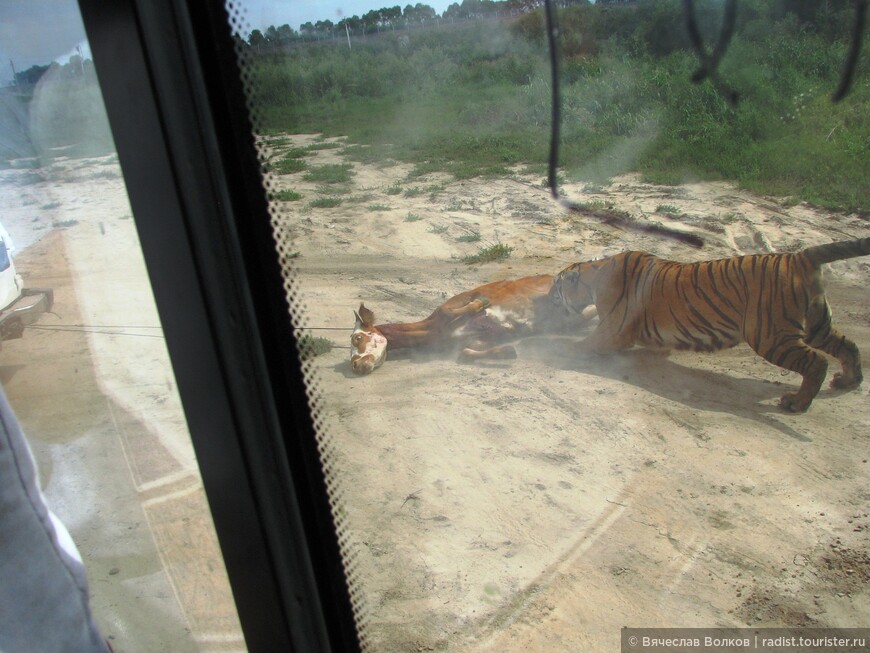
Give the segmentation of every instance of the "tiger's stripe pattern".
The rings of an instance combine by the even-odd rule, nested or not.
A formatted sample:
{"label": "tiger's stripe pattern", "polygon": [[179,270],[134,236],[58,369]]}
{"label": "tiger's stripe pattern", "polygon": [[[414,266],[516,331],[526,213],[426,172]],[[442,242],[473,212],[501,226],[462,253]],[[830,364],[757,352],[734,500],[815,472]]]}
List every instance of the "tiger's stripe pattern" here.
{"label": "tiger's stripe pattern", "polygon": [[595,304],[600,324],[583,342],[584,348],[600,353],[624,350],[634,346],[714,351],[745,342],[768,362],[803,375],[799,390],[781,397],[780,406],[794,412],[806,411],[825,379],[828,364],[823,352],[839,360],[843,370],[835,375],[831,385],[838,388],[856,388],[863,379],[858,347],[833,327],[821,279],[821,267],[824,263],[870,254],[870,238],[814,246],[799,252],[750,255],[692,263],[679,263],[634,250],[598,260],[572,264],[555,276],[550,292],[550,300],[571,314]]}

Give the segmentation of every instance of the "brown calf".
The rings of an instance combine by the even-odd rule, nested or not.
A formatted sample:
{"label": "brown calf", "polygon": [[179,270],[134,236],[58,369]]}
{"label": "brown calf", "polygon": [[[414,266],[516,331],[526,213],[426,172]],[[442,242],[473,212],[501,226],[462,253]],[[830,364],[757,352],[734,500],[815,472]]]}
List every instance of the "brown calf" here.
{"label": "brown calf", "polygon": [[517,358],[513,346],[503,343],[525,337],[549,333],[571,333],[579,324],[588,320],[590,316],[567,316],[549,301],[548,295],[553,279],[552,275],[536,275],[512,280],[496,281],[456,295],[437,308],[430,316],[420,322],[374,324],[374,314],[362,304],[354,313],[356,322],[351,338],[351,365],[354,372],[361,375],[370,373],[384,362],[388,349],[415,348],[434,348],[455,345],[463,346],[459,359],[463,362],[487,358]]}

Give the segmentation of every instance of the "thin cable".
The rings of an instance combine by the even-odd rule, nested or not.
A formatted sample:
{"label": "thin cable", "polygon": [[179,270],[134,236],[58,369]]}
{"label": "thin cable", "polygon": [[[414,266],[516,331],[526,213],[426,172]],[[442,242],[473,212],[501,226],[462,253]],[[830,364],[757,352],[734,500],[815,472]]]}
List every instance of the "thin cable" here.
{"label": "thin cable", "polygon": [[348,331],[352,331],[352,328],[348,327],[349,328],[341,327],[329,327],[307,326],[301,326],[299,327],[295,327],[295,329],[300,330],[327,330]]}
{"label": "thin cable", "polygon": [[557,173],[559,155],[561,120],[560,114],[561,106],[559,59],[557,45],[557,26],[551,0],[545,0],[545,7],[548,43],[550,59],[552,96],[551,103],[551,133],[548,169],[548,184],[554,199],[559,200]]}
{"label": "thin cable", "polygon": [[841,76],[839,85],[832,97],[832,102],[836,103],[844,99],[851,89],[856,69],[862,46],[863,37],[865,29],[868,3],[867,0],[856,0],[855,19],[853,26],[853,30],[851,46],[847,56]]}
{"label": "thin cable", "polygon": [[636,231],[674,240],[695,248],[701,248],[705,245],[703,239],[696,235],[677,231],[656,223],[643,224],[627,220],[616,214],[591,211],[559,195],[557,172],[559,157],[561,113],[560,82],[558,46],[558,30],[555,13],[552,4],[552,0],[544,0],[551,72],[552,99],[550,152],[548,167],[548,184],[551,194],[558,204],[569,211],[587,217],[595,218],[607,225],[626,230]]}
{"label": "thin cable", "polygon": [[718,41],[711,54],[707,54],[706,48],[696,19],[693,0],[683,0],[687,31],[691,42],[699,59],[700,66],[692,76],[691,81],[697,84],[708,78],[718,92],[722,95],[733,105],[737,104],[739,97],[738,93],[721,82],[716,74],[718,67],[733,37],[736,24],[736,0],[726,0],[722,26]]}
{"label": "thin cable", "polygon": [[51,331],[67,332],[85,334],[92,334],[121,336],[144,337],[158,338],[162,339],[165,337],[161,334],[124,333],[126,332],[101,330],[98,328],[76,327],[69,327],[49,325],[28,325],[27,329]]}
{"label": "thin cable", "polygon": [[101,325],[79,324],[59,324],[47,325],[48,324],[39,326],[50,327],[81,328],[96,329],[158,329],[162,330],[163,326],[145,325]]}

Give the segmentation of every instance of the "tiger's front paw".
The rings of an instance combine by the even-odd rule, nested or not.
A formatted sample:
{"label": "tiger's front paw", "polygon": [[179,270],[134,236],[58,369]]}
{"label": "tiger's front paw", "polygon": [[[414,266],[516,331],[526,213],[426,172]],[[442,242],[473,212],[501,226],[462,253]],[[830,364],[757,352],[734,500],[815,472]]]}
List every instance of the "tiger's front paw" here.
{"label": "tiger's front paw", "polygon": [[796,393],[787,393],[780,399],[779,406],[783,409],[795,413],[801,413],[806,411],[811,403],[811,400],[805,400],[799,397],[799,393],[795,392]]}

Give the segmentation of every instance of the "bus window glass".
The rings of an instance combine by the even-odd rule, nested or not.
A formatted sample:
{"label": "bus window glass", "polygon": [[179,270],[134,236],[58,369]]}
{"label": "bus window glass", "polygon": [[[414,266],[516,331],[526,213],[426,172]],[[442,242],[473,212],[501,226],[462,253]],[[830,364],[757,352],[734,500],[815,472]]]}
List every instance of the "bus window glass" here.
{"label": "bus window glass", "polygon": [[553,89],[544,8],[537,2],[470,0],[389,7],[370,2],[287,3],[238,0],[233,27],[250,97],[279,256],[298,334],[364,642],[370,651],[617,651],[623,626],[846,627],[867,624],[867,499],[869,403],[856,350],[869,351],[867,193],[870,91],[866,53],[854,61],[851,88],[833,102],[852,46],[853,2],[556,2],[561,127],[557,202],[548,188]]}

